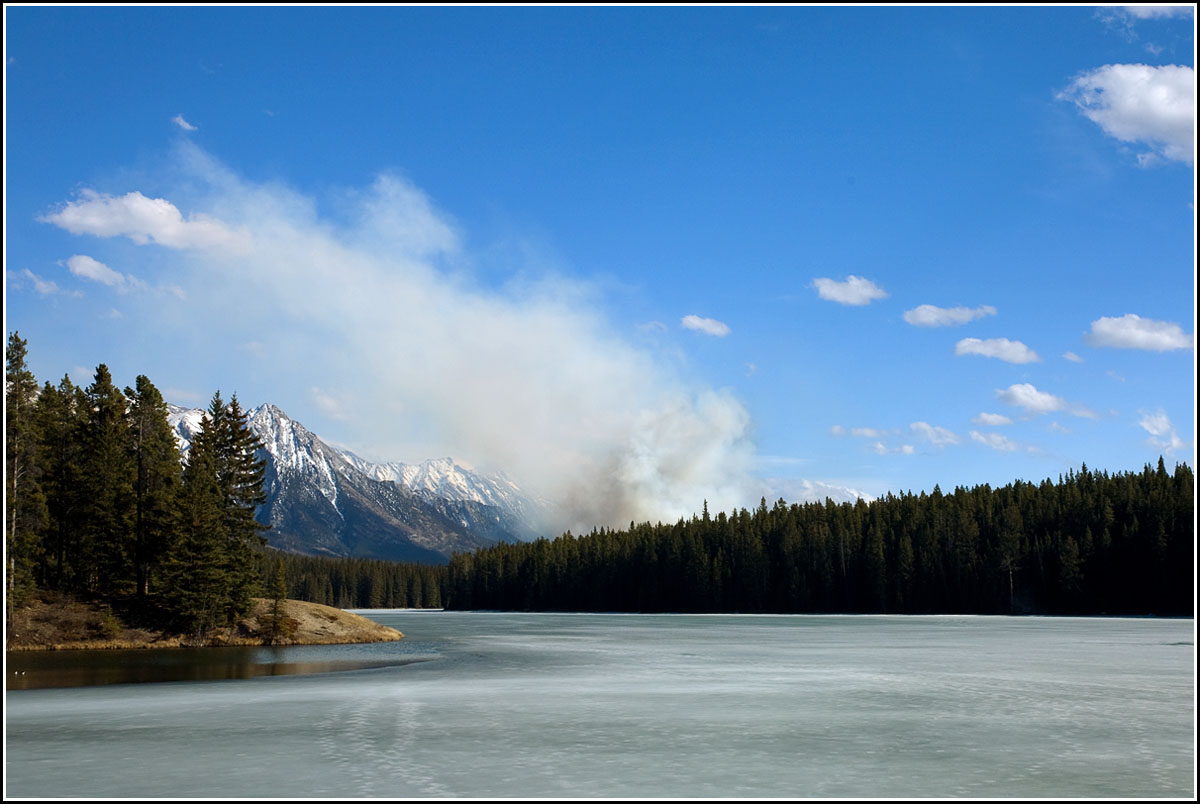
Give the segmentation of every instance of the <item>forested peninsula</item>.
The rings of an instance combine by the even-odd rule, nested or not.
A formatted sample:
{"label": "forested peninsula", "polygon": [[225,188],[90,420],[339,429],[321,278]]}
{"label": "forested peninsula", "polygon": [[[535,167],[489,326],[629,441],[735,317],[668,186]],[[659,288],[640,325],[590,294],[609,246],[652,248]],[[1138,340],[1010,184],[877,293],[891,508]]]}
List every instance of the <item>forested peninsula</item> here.
{"label": "forested peninsula", "polygon": [[[145,375],[121,392],[104,364],[97,367],[93,383],[80,389],[67,376],[57,385],[39,385],[25,364],[27,343],[13,332],[6,351],[6,465],[5,469],[6,645],[10,649],[351,642],[393,640],[402,635],[360,617],[320,605],[289,599],[284,555],[265,548],[267,527],[255,520],[256,509],[264,501],[261,448],[235,395],[227,402],[216,392],[184,460],[168,421],[166,405],[159,391]],[[294,583],[315,599],[330,589],[328,573],[310,581],[302,563]]]}

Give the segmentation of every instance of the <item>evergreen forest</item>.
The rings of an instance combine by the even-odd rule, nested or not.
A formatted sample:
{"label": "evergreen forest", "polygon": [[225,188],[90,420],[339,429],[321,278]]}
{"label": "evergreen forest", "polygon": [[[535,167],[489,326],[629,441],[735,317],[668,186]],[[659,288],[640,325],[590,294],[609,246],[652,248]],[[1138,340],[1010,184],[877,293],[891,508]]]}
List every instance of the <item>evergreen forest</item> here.
{"label": "evergreen forest", "polygon": [[442,590],[446,575],[446,566],[359,558],[299,555],[267,548],[260,553],[260,577],[267,580],[282,567],[288,598],[318,603],[344,609],[357,608],[442,608]]}
{"label": "evergreen forest", "polygon": [[584,536],[496,546],[451,558],[445,598],[447,608],[634,612],[1087,614],[1192,615],[1194,595],[1194,473],[1185,463],[1168,472],[1161,457],[1156,468],[1110,475],[1083,467],[1054,482],[1015,482],[997,490],[987,486],[886,497],[869,502],[786,504],[782,499],[769,508],[764,498],[756,510],[698,516],[669,525],[631,524],[627,530],[598,529]]}
{"label": "evergreen forest", "polygon": [[266,528],[254,519],[261,501],[264,463],[255,453],[260,447],[235,396],[227,402],[216,392],[186,458],[182,461],[161,394],[145,375],[121,391],[105,365],[98,366],[92,384],[80,389],[66,376],[60,383],[39,385],[25,364],[27,344],[14,332],[8,340],[6,359],[6,604],[9,615],[39,591],[48,590],[85,598],[134,598],[164,614],[181,633],[200,633],[232,623],[248,611],[252,597],[262,590],[259,558]]}

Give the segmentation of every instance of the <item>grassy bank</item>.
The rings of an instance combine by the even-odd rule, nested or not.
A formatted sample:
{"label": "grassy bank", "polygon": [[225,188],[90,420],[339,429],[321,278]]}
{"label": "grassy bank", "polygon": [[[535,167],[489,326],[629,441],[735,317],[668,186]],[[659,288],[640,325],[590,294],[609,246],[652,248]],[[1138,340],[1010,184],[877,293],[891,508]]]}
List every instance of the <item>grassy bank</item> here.
{"label": "grassy bank", "polygon": [[213,630],[202,636],[179,634],[170,628],[152,607],[125,600],[78,600],[62,595],[46,595],[13,612],[11,629],[7,635],[7,650],[131,649],[211,646],[337,644],[394,641],[404,637],[400,632],[355,614],[324,605],[292,600],[284,601],[284,613],[290,634],[286,637],[271,637],[270,619],[272,600],[255,599],[251,612],[234,626]]}

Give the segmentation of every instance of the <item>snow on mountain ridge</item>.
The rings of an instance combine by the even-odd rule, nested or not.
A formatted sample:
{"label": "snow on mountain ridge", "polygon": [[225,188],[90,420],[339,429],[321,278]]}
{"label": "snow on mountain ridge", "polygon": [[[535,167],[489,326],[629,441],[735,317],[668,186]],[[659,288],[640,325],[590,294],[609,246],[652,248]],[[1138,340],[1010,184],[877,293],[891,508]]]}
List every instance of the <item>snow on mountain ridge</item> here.
{"label": "snow on mountain ridge", "polygon": [[192,438],[201,430],[201,424],[205,411],[198,408],[190,409],[168,403],[168,423],[173,430],[181,455],[185,455],[190,448]]}
{"label": "snow on mountain ridge", "polygon": [[[450,457],[430,459],[414,465],[397,462],[373,463],[349,451],[330,446],[274,405],[267,403],[247,411],[249,426],[271,457],[275,473],[279,476],[307,476],[327,500],[337,509],[338,489],[335,474],[346,476],[356,471],[373,480],[392,482],[426,499],[480,504],[493,507],[523,523],[532,531],[540,521],[545,505],[525,498],[518,486],[503,474],[482,475],[459,465]],[[190,409],[168,404],[168,421],[174,430],[181,453],[186,454],[205,414],[203,409]]]}
{"label": "snow on mountain ridge", "polygon": [[[247,411],[249,427],[272,458],[275,472],[281,475],[310,475],[320,493],[337,509],[337,485],[333,475],[336,470],[334,464],[341,454],[327,455],[323,443],[313,434],[274,405],[264,404]],[[206,409],[190,409],[168,404],[168,422],[173,429],[182,455],[186,454],[194,437],[200,431]]]}
{"label": "snow on mountain ridge", "polygon": [[403,485],[417,492],[424,492],[446,499],[458,501],[470,501],[499,507],[524,518],[529,514],[530,503],[523,496],[519,487],[501,473],[485,476],[463,467],[449,457],[426,460],[418,464],[407,464],[399,462],[373,463],[344,449],[341,454],[357,469],[373,479],[389,481]]}
{"label": "snow on mountain ridge", "polygon": [[[335,469],[322,441],[300,424],[292,420],[281,410],[273,405],[263,404],[249,411],[249,426],[273,459],[276,472],[281,475],[289,473],[312,475],[320,492],[340,514],[337,504],[338,491],[334,475]],[[341,457],[335,452],[333,458]]]}

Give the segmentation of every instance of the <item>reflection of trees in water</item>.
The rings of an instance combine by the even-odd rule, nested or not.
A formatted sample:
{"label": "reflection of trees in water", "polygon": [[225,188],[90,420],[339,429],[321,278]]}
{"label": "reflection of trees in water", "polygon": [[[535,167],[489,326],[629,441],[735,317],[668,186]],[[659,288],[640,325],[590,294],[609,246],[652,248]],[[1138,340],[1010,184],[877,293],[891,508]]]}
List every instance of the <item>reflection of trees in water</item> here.
{"label": "reflection of trees in water", "polygon": [[285,649],[275,649],[265,662],[261,648],[236,648],[173,650],[124,652],[112,651],[94,651],[17,652],[8,655],[6,688],[11,690],[95,686],[114,684],[249,679],[264,676],[306,675],[380,668],[408,664],[427,659],[353,659],[289,661]]}

